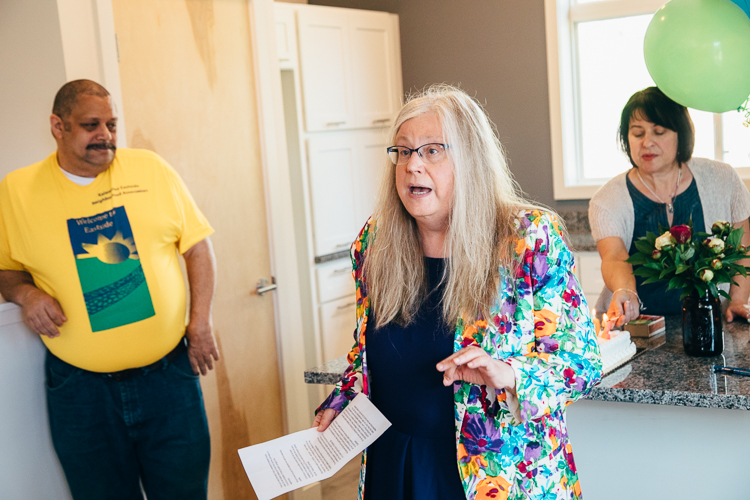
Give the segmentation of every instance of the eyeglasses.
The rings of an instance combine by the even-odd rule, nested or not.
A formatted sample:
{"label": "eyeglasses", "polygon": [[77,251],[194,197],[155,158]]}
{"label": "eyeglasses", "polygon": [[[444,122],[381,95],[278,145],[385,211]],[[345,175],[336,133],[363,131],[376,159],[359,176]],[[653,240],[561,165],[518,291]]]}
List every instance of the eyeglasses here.
{"label": "eyeglasses", "polygon": [[448,145],[439,143],[427,143],[415,149],[402,146],[396,146],[388,147],[387,151],[390,159],[394,165],[400,165],[408,163],[411,157],[413,152],[416,152],[421,159],[426,163],[435,163],[443,159],[445,156]]}

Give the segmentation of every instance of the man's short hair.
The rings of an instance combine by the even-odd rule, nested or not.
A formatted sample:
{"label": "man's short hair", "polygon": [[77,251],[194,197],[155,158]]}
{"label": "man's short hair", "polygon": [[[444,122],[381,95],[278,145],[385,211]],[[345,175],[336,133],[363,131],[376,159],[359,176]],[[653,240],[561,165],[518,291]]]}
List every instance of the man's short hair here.
{"label": "man's short hair", "polygon": [[91,95],[101,97],[107,97],[111,94],[102,86],[94,81],[83,79],[70,81],[61,87],[55,96],[52,113],[63,119],[67,118],[71,113],[80,95]]}

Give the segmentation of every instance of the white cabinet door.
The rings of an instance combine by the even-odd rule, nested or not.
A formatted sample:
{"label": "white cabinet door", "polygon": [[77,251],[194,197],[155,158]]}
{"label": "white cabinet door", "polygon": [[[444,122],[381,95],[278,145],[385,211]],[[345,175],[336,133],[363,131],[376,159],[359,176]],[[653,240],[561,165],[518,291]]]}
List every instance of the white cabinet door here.
{"label": "white cabinet door", "polygon": [[590,309],[594,307],[599,296],[604,286],[605,286],[601,271],[601,259],[598,252],[579,252],[575,254],[577,271],[580,283]]}
{"label": "white cabinet door", "polygon": [[274,3],[275,28],[277,53],[280,61],[292,63],[296,62],[296,40],[295,17],[293,5],[282,3]]}
{"label": "white cabinet door", "polygon": [[383,12],[355,12],[349,14],[351,34],[351,86],[354,96],[354,111],[355,127],[381,127],[390,123],[397,111],[399,89],[395,89],[395,79],[396,63],[394,59],[394,36],[390,15]]}
{"label": "white cabinet door", "polygon": [[358,219],[356,211],[354,165],[358,156],[355,137],[351,131],[321,135],[308,139],[308,157],[313,234],[315,255],[320,256],[348,249],[356,237],[363,222]]}
{"label": "white cabinet door", "polygon": [[329,361],[348,353],[351,349],[354,343],[353,333],[356,326],[356,300],[353,294],[351,297],[344,298],[324,304],[320,306],[320,314],[323,357],[323,361]]}
{"label": "white cabinet door", "polygon": [[305,124],[307,132],[314,131],[331,130],[354,127],[354,99],[351,91],[349,71],[350,63],[350,44],[347,12],[341,9],[321,8],[301,8],[297,13],[301,77],[304,105]]}
{"label": "white cabinet door", "polygon": [[375,130],[362,130],[356,132],[358,148],[357,161],[355,165],[355,180],[357,191],[357,217],[362,227],[373,211],[375,206],[377,193],[380,186],[383,170],[391,165],[386,152],[387,145],[387,129],[377,129]]}

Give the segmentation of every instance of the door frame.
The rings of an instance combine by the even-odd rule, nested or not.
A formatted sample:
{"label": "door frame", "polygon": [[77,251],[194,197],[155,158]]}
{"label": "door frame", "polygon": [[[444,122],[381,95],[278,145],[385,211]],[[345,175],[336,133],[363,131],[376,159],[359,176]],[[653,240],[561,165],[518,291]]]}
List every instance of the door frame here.
{"label": "door frame", "polygon": [[292,191],[288,161],[280,69],[277,56],[273,0],[248,0],[260,138],[271,268],[278,287],[274,294],[274,306],[279,370],[281,381],[285,432],[290,433],[311,427],[312,417],[309,413],[310,403],[303,373],[306,363],[305,359],[299,276],[296,252],[297,245],[294,232],[295,227],[292,206]]}

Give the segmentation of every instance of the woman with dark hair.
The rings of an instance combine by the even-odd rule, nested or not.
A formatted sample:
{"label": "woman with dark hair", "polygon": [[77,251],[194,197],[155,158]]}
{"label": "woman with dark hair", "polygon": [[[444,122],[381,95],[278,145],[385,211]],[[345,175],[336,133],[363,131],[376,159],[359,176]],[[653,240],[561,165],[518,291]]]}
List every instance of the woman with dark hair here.
{"label": "woman with dark hair", "polygon": [[[670,99],[656,87],[650,87],[633,94],[622,111],[619,130],[619,141],[633,168],[609,181],[592,197],[589,208],[589,220],[602,262],[602,274],[606,285],[596,306],[598,311],[607,311],[608,317],[616,317],[618,326],[638,317],[641,307],[649,314],[666,315],[681,313],[680,290],[666,290],[667,285],[662,282],[643,285],[644,278],[633,276],[632,266],[624,261],[636,251],[634,242],[648,232],[659,233],[659,227],[671,227],[692,222],[694,232],[709,232],[714,221],[724,220],[744,229],[743,245],[750,245],[750,193],[731,166],[711,160],[692,157],[694,142],[694,127],[686,108]],[[748,297],[750,293],[750,280],[740,276],[735,279],[739,286],[732,285],[729,292],[732,299],[726,310],[727,322],[737,317],[749,319]]]}
{"label": "woman with dark hair", "polygon": [[356,341],[348,359],[351,363],[334,390],[318,410],[314,424],[322,431],[359,392],[366,394],[393,425],[366,450],[362,465],[359,497],[373,500],[578,499],[581,491],[566,430],[565,407],[591,390],[601,376],[601,363],[593,327],[572,268],[572,258],[556,215],[532,206],[520,196],[491,123],[477,102],[459,89],[439,84],[410,99],[399,112],[391,131],[391,145],[375,211],[352,246],[352,259],[357,290]]}

